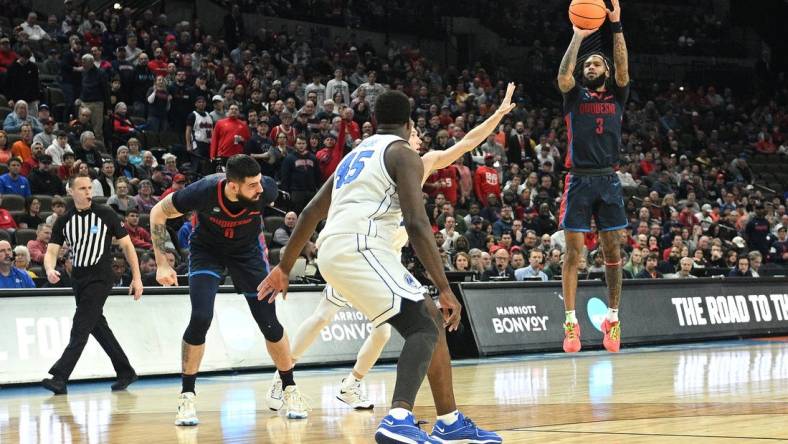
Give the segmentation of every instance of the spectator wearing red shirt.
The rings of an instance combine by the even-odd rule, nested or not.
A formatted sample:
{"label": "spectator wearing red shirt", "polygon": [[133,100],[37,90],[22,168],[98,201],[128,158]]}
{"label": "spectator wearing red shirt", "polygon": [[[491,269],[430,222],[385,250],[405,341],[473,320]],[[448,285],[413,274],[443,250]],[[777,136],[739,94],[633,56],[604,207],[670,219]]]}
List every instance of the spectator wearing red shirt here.
{"label": "spectator wearing red shirt", "polygon": [[[0,230],[6,230],[12,232],[17,229],[17,225],[15,221],[10,213],[7,209],[0,207]],[[2,203],[2,194],[0,194],[0,206]]]}
{"label": "spectator wearing red shirt", "polygon": [[154,73],[156,77],[161,76],[167,76],[168,72],[167,73],[168,62],[165,54],[162,48],[157,48],[154,52],[154,58],[148,62],[147,66],[150,71]]}
{"label": "spectator wearing red shirt", "polygon": [[271,131],[269,137],[272,141],[276,141],[279,134],[282,133],[286,135],[287,139],[287,146],[291,147],[295,145],[296,137],[296,130],[292,125],[293,119],[292,115],[288,110],[283,110],[280,115],[281,124],[274,127]]}
{"label": "spectator wearing red shirt", "polygon": [[227,117],[217,122],[212,133],[210,149],[210,160],[219,158],[226,159],[236,154],[243,154],[245,142],[251,138],[248,124],[239,118],[240,112],[238,105],[233,104],[229,107]]}
{"label": "spectator wearing red shirt", "polygon": [[433,198],[439,193],[444,194],[445,198],[454,205],[457,204],[459,185],[459,176],[457,170],[454,165],[449,165],[448,167],[434,171],[426,180],[423,188],[428,195]]}
{"label": "spectator wearing red shirt", "polygon": [[349,107],[345,107],[341,114],[343,119],[340,125],[344,125],[347,136],[351,137],[351,142],[352,142],[361,138],[361,130],[359,124],[353,120],[354,114],[353,109]]}
{"label": "spectator wearing red shirt", "polygon": [[10,39],[7,37],[2,37],[0,40],[0,73],[6,73],[9,66],[15,62],[19,57],[17,53],[12,49],[11,50]]}
{"label": "spectator wearing red shirt", "polygon": [[37,226],[36,239],[28,241],[27,246],[30,256],[31,261],[39,265],[43,265],[44,257],[46,253],[48,244],[52,234],[52,226],[48,224],[44,223]]}
{"label": "spectator wearing red shirt", "polygon": [[152,249],[151,237],[149,232],[139,225],[139,211],[135,208],[128,208],[125,217],[125,227],[135,248],[148,249]]}
{"label": "spectator wearing red shirt", "polygon": [[654,170],[655,166],[653,160],[653,155],[650,151],[645,153],[644,158],[640,163],[641,176],[649,176]]}
{"label": "spectator wearing red shirt", "polygon": [[161,194],[160,199],[164,199],[167,195],[173,193],[182,189],[186,186],[187,181],[186,177],[182,174],[178,173],[173,176],[173,180],[171,186],[168,188]]}
{"label": "spectator wearing red shirt", "polygon": [[494,161],[494,154],[488,153],[484,157],[485,165],[477,168],[474,177],[474,190],[478,201],[487,206],[488,202],[487,195],[493,194],[500,197],[501,189],[497,169],[493,167]]}

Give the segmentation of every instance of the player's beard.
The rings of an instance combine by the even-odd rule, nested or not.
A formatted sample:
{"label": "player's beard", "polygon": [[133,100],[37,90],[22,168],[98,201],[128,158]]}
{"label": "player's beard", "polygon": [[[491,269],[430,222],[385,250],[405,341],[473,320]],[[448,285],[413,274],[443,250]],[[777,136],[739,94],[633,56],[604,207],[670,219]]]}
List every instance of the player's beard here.
{"label": "player's beard", "polygon": [[251,210],[259,208],[260,202],[260,198],[261,194],[257,194],[252,198],[247,197],[243,195],[239,192],[237,196],[238,202],[244,207]]}
{"label": "player's beard", "polygon": [[591,90],[595,90],[604,85],[607,79],[607,73],[604,73],[597,76],[593,79],[589,79],[587,76],[583,75],[583,85],[587,88]]}

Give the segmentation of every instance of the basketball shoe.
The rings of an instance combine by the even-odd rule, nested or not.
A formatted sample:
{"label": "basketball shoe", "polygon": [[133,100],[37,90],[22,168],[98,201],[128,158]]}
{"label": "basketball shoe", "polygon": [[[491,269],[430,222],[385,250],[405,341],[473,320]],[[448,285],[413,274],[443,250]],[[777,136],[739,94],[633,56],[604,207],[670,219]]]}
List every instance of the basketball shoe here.
{"label": "basketball shoe", "polygon": [[194,426],[200,424],[196,414],[196,410],[194,402],[196,394],[189,392],[179,394],[178,401],[177,412],[176,414],[175,425],[182,426]]}
{"label": "basketball shoe", "polygon": [[601,329],[604,334],[603,343],[606,350],[610,352],[618,352],[620,349],[620,339],[621,333],[620,322],[609,322],[606,318],[601,326]]}
{"label": "basketball shoe", "polygon": [[501,443],[502,439],[499,435],[493,432],[484,430],[475,425],[472,420],[466,417],[461,413],[458,412],[458,417],[456,421],[450,425],[446,425],[440,418],[435,424],[432,431],[431,437],[441,443],[485,444],[490,443]]}
{"label": "basketball shoe", "polygon": [[283,395],[282,382],[280,377],[278,371],[275,371],[271,384],[267,394],[266,401],[269,408],[274,411],[277,411],[281,409],[283,404]]}
{"label": "basketball shoe", "polygon": [[282,408],[283,408],[288,419],[303,419],[308,417],[308,412],[310,408],[304,396],[300,392],[297,387],[297,386],[293,385],[285,388],[282,393],[283,404]]}
{"label": "basketball shoe", "polygon": [[580,336],[580,328],[578,323],[570,323],[568,322],[564,324],[565,338],[563,342],[563,350],[567,353],[572,353],[580,351],[581,347]]}
{"label": "basketball shoe", "polygon": [[354,409],[359,410],[373,409],[374,405],[366,396],[362,390],[360,381],[354,380],[348,382],[346,377],[342,382],[337,399],[344,402]]}
{"label": "basketball shoe", "polygon": [[389,414],[383,418],[376,432],[375,437],[376,443],[381,444],[419,443],[436,444],[441,442],[427,435],[427,433],[420,429],[412,413],[413,412],[409,412],[405,419],[399,420]]}

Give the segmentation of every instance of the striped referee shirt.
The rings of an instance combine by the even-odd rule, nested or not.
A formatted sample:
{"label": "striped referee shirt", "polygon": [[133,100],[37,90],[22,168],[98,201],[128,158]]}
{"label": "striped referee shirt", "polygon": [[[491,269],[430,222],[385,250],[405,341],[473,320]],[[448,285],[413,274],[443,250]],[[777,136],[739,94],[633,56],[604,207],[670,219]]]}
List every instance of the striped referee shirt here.
{"label": "striped referee shirt", "polygon": [[110,268],[112,260],[110,252],[113,237],[120,239],[128,235],[127,231],[118,215],[110,207],[93,202],[89,209],[79,211],[74,207],[68,209],[65,214],[56,219],[50,243],[61,245],[67,240],[73,253],[73,266],[78,269],[100,265]]}

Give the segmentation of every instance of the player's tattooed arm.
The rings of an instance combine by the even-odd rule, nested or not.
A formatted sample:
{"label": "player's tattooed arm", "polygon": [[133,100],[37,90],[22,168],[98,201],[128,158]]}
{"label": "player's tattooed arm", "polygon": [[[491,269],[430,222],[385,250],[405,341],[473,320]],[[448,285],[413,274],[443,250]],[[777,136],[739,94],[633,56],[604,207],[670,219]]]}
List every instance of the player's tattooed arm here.
{"label": "player's tattooed arm", "polygon": [[168,238],[168,234],[166,228],[166,220],[182,215],[175,207],[172,201],[172,194],[170,194],[156,204],[151,211],[150,216],[151,237],[157,264],[167,264],[166,257],[164,257],[165,248],[165,244]]}
{"label": "player's tattooed arm", "polygon": [[628,55],[625,40],[622,32],[613,33],[613,41],[615,73],[615,80],[617,85],[621,87],[625,86],[629,83],[628,62]]}
{"label": "player's tattooed arm", "polygon": [[575,85],[574,71],[579,50],[583,39],[583,35],[577,32],[575,32],[560,64],[557,78],[559,89],[565,93],[571,90]]}
{"label": "player's tattooed arm", "polygon": [[626,86],[629,82],[628,65],[628,57],[626,45],[621,26],[621,10],[619,0],[611,0],[613,10],[607,10],[607,14],[613,30],[614,62],[616,72],[615,77],[616,84],[620,87]]}
{"label": "player's tattooed arm", "polygon": [[151,239],[154,249],[155,253],[161,252],[162,254],[165,250],[165,246],[168,236],[165,224],[151,224]]}

